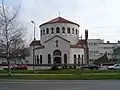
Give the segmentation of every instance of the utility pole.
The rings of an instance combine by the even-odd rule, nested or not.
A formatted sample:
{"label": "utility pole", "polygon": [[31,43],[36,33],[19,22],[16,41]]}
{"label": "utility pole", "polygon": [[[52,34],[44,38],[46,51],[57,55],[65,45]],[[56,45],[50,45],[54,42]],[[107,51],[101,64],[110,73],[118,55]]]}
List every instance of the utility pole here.
{"label": "utility pole", "polygon": [[35,36],[35,29],[36,23],[33,21],[30,22],[33,24],[33,30],[34,34],[33,38],[34,36],[33,43],[33,70],[34,70],[35,58],[35,39],[36,41]]}

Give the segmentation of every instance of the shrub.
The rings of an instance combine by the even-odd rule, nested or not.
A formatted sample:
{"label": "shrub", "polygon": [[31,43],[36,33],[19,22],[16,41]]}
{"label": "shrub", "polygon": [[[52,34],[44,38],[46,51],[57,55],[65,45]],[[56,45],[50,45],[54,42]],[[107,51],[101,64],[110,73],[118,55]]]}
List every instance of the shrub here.
{"label": "shrub", "polygon": [[51,70],[59,70],[59,67],[57,66],[52,66]]}

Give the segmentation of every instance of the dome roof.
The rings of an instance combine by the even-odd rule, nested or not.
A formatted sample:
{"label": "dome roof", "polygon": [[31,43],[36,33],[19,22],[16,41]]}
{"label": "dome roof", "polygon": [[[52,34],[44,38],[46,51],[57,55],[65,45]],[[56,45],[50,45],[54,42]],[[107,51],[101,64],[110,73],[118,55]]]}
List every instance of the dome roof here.
{"label": "dome roof", "polygon": [[40,25],[40,27],[43,25],[47,24],[58,23],[69,23],[74,24],[78,26],[80,25],[78,24],[68,20],[61,17],[57,17],[57,18],[51,20],[47,22]]}

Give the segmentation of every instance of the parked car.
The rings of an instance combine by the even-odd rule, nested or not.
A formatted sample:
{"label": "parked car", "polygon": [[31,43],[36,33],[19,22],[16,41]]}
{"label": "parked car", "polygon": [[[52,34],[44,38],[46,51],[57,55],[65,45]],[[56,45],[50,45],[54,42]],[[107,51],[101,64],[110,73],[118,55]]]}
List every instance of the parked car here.
{"label": "parked car", "polygon": [[113,66],[109,66],[108,69],[111,70],[116,70],[120,69],[120,64],[114,64]]}
{"label": "parked car", "polygon": [[27,70],[27,68],[28,70],[27,65],[17,65],[17,66],[13,68],[16,70]]}
{"label": "parked car", "polygon": [[[9,67],[13,70],[27,70],[27,68],[28,70],[27,65],[13,65],[15,66],[11,66]],[[4,70],[8,70],[8,66],[4,66],[6,67],[3,67]]]}
{"label": "parked car", "polygon": [[94,69],[98,70],[99,68],[99,66],[94,64],[87,64],[83,66],[82,65],[81,69],[87,69],[94,70]]}

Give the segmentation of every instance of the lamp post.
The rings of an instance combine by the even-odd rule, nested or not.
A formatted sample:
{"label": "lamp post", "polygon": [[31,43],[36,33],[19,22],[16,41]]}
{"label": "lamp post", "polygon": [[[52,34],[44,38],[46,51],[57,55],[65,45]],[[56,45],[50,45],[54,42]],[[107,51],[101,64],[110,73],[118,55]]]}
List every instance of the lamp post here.
{"label": "lamp post", "polygon": [[34,21],[31,21],[32,25],[33,23],[34,31],[33,29],[34,33],[33,46],[33,70],[34,70],[35,58],[35,39],[36,41],[35,36],[35,27],[36,25]]}

